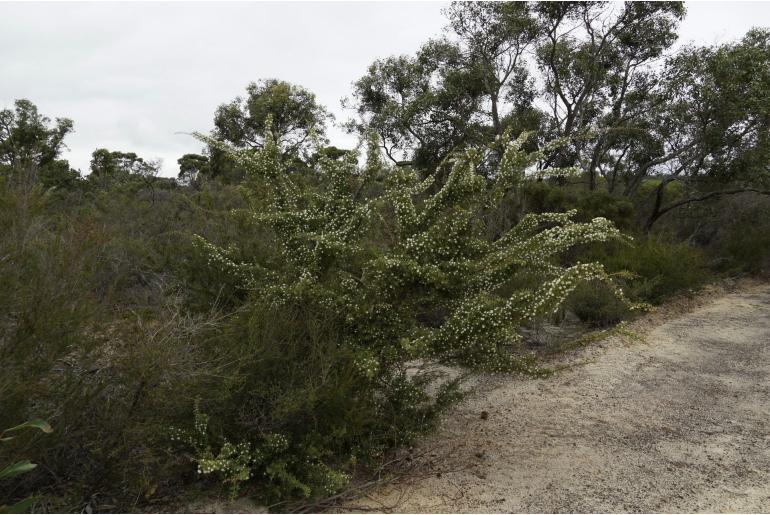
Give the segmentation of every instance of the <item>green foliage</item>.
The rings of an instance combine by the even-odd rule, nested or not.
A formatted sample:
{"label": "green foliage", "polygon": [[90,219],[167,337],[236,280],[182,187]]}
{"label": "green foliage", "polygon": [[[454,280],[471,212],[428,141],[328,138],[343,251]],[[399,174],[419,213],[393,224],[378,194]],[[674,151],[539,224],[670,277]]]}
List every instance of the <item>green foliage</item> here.
{"label": "green foliage", "polygon": [[201,201],[168,191],[159,192],[154,203],[147,191],[50,192],[38,186],[29,190],[9,181],[0,181],[0,257],[0,307],[5,315],[0,320],[0,413],[9,420],[30,418],[44,413],[58,430],[39,442],[19,437],[0,447],[0,462],[31,461],[45,464],[19,482],[0,484],[0,497],[47,493],[45,501],[61,511],[82,510],[94,490],[104,492],[103,502],[129,507],[162,484],[179,483],[180,476],[168,472],[176,465],[163,454],[165,429],[180,414],[187,415],[191,399],[179,394],[182,390],[194,397],[201,370],[195,370],[194,342],[203,327],[214,323],[216,314],[194,314],[182,310],[183,299],[171,271],[183,269],[177,241],[190,241],[189,225],[204,235],[217,230],[217,218],[204,211]]}
{"label": "green foliage", "polygon": [[25,99],[15,100],[14,109],[0,109],[0,176],[8,176],[21,183],[32,183],[39,181],[46,187],[72,187],[79,177],[79,173],[71,169],[67,161],[58,159],[64,147],[64,138],[74,129],[72,120],[65,118],[57,118],[53,127],[50,119],[40,114],[35,104]]}
{"label": "green foliage", "polygon": [[694,204],[675,213],[661,224],[661,230],[673,231],[697,244],[709,257],[710,267],[723,274],[751,274],[766,276],[770,273],[770,197],[748,194],[739,196],[727,197],[712,203]]}
{"label": "green foliage", "polygon": [[214,453],[209,442],[208,425],[208,416],[200,412],[197,405],[194,412],[194,431],[172,430],[171,440],[181,442],[194,450],[194,460],[198,464],[197,468],[198,474],[204,475],[214,473],[222,474],[223,482],[231,484],[231,494],[233,498],[237,495],[239,484],[251,478],[251,467],[262,458],[258,451],[252,451],[249,442],[234,445],[225,439],[218,452]]}
{"label": "green foliage", "polygon": [[[488,220],[497,220],[502,201],[528,181],[524,171],[549,149],[527,154],[522,148],[528,134],[506,144],[495,179],[488,182],[475,171],[490,150],[479,148],[455,155],[445,183],[431,192],[431,180],[420,181],[415,170],[382,166],[375,142],[370,142],[366,164],[360,169],[354,156],[327,157],[319,154],[312,182],[289,172],[269,134],[263,149],[257,152],[234,149],[214,140],[201,138],[227,152],[248,173],[245,191],[249,206],[230,214],[233,225],[249,223],[264,245],[248,248],[234,242],[215,244],[203,237],[193,239],[208,267],[238,283],[245,296],[242,306],[207,339],[208,360],[228,364],[219,374],[228,379],[213,386],[202,400],[195,431],[182,433],[203,473],[217,471],[224,482],[239,483],[251,474],[261,496],[269,501],[328,495],[344,484],[355,463],[375,463],[385,449],[405,444],[435,426],[441,412],[457,398],[457,383],[438,376],[433,364],[458,365],[482,370],[538,373],[534,359],[520,348],[519,326],[554,311],[581,281],[600,280],[622,299],[598,263],[560,264],[565,252],[577,245],[623,238],[607,219],[574,222],[575,212],[529,214],[490,237]],[[510,288],[522,275],[532,279],[530,288]],[[219,442],[215,447],[200,435],[202,428]],[[276,435],[280,435],[281,447],[268,452]],[[542,171],[543,176],[566,170]]]}
{"label": "green foliage", "polygon": [[93,152],[90,167],[91,172],[88,178],[89,183],[102,188],[115,185],[129,185],[133,183],[138,186],[152,187],[156,182],[156,177],[160,168],[160,163],[156,161],[147,161],[132,152],[110,151],[101,147]]}
{"label": "green foliage", "polygon": [[196,185],[205,177],[211,176],[211,163],[209,157],[203,155],[193,154],[186,154],[178,159],[179,171],[178,178],[183,184]]}
{"label": "green foliage", "polygon": [[627,305],[617,299],[613,292],[600,283],[588,283],[580,286],[570,295],[567,306],[580,320],[594,327],[606,327],[617,323],[628,317],[630,313]]}
{"label": "green foliage", "polygon": [[[603,261],[609,273],[622,272],[630,272],[631,278],[625,280],[627,287],[623,290],[634,300],[658,304],[666,298],[675,294],[688,292],[705,283],[710,277],[703,251],[684,243],[669,242],[665,238],[652,236],[638,239],[634,245],[616,245],[601,249],[588,250],[586,257]],[[615,308],[610,308],[610,314]]]}
{"label": "green foliage", "polygon": [[770,274],[770,222],[770,209],[757,209],[759,217],[746,217],[731,226],[723,228],[723,235],[721,241],[717,243],[711,252],[724,261],[719,263],[719,269],[724,270],[732,270],[764,275]]}
{"label": "green foliage", "polygon": [[[7,434],[29,429],[37,429],[45,433],[51,433],[53,430],[47,422],[39,419],[34,419],[16,426],[0,431],[0,443],[8,442],[15,437]],[[28,460],[24,460],[6,466],[0,469],[0,480],[7,480],[35,469],[38,466]],[[36,500],[31,497],[16,502],[12,505],[4,505],[0,504],[0,513],[22,513],[27,511]]]}
{"label": "green foliage", "polygon": [[214,120],[216,136],[239,148],[263,148],[266,138],[271,138],[283,154],[288,156],[307,157],[313,146],[312,136],[322,138],[326,129],[326,124],[330,117],[325,108],[318,104],[313,93],[302,87],[281,80],[269,79],[247,85],[247,98],[237,98],[230,103],[221,105],[217,110]]}
{"label": "green foliage", "polygon": [[522,192],[526,211],[539,213],[546,212],[563,212],[571,210],[577,210],[579,220],[587,221],[597,217],[607,218],[621,229],[631,229],[634,225],[634,204],[628,199],[619,195],[614,195],[604,191],[589,191],[573,186],[561,186],[544,182],[535,182],[526,185]]}
{"label": "green foliage", "polygon": [[[268,202],[254,203],[251,214],[256,226],[271,229],[281,259],[270,262],[236,259],[237,248],[220,248],[200,239],[198,244],[208,252],[210,263],[240,279],[253,295],[277,306],[303,305],[325,313],[342,330],[339,337],[350,348],[373,353],[383,374],[391,366],[416,358],[436,358],[491,369],[516,367],[517,360],[508,352],[518,324],[553,310],[580,279],[605,277],[598,264],[579,264],[569,268],[559,268],[554,259],[574,245],[620,238],[620,234],[606,219],[596,218],[586,223],[572,222],[575,213],[529,215],[490,242],[482,217],[499,209],[500,201],[524,180],[524,170],[541,156],[543,151],[528,154],[521,149],[527,134],[507,145],[497,176],[487,184],[475,171],[483,157],[483,151],[475,148],[456,156],[446,183],[435,194],[426,192],[432,181],[418,182],[416,172],[401,168],[358,172],[353,161],[340,162],[322,159],[318,172],[321,182],[318,189],[300,189],[283,170],[274,145],[256,154],[231,150],[232,154],[249,171],[252,188],[263,190]],[[497,292],[514,274],[538,274],[544,283],[540,288],[503,297]],[[376,175],[384,175],[385,194],[373,198],[359,197]],[[373,248],[372,230],[390,233]],[[369,328],[373,312],[378,313],[380,325],[375,332]],[[441,312],[438,324],[426,320],[436,311]],[[381,228],[373,223],[386,216],[386,226]]]}
{"label": "green foliage", "polygon": [[[718,270],[762,272],[768,268],[768,207],[752,197],[751,205],[700,202],[718,196],[723,185],[766,187],[768,164],[768,33],[754,29],[740,43],[682,51],[659,70],[651,64],[668,53],[684,10],[681,3],[479,3],[456,3],[446,10],[452,37],[427,42],[415,55],[377,60],[354,86],[358,120],[348,125],[368,142],[367,162],[360,167],[357,153],[323,145],[327,113],[309,90],[275,79],[250,84],[245,97],[219,107],[206,153],[181,156],[179,181],[156,177],[160,166],[130,153],[96,149],[90,178],[83,180],[59,157],[73,122],[60,118],[54,124],[25,99],[0,112],[0,364],[0,412],[10,420],[27,420],[44,413],[58,429],[43,439],[1,436],[0,455],[3,499],[45,493],[47,511],[134,510],[160,496],[168,500],[197,479],[283,506],[339,493],[356,474],[381,467],[393,447],[403,446],[436,427],[442,414],[459,399],[460,379],[450,379],[446,366],[475,371],[542,373],[533,356],[522,347],[521,329],[567,306],[589,325],[606,326],[627,317],[633,302],[661,302],[673,294],[690,291],[709,277],[705,255]],[[683,207],[656,226],[661,232],[630,242],[617,228],[641,233],[680,202]],[[381,163],[381,150],[396,166]]]}

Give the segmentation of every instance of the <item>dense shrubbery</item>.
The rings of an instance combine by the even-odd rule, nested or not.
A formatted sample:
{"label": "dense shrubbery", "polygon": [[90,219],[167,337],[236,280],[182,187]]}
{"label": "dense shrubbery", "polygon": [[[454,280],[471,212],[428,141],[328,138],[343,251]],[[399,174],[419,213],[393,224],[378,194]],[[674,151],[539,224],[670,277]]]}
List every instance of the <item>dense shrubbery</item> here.
{"label": "dense shrubbery", "polygon": [[[712,273],[706,265],[706,257],[703,251],[688,244],[671,242],[659,236],[639,236],[633,245],[611,245],[601,248],[593,247],[585,250],[581,253],[585,258],[598,260],[604,264],[608,272],[616,275],[616,280],[627,296],[634,301],[654,304],[658,304],[670,296],[681,293],[691,293],[712,278]],[[568,303],[569,308],[582,320],[592,325],[601,326],[610,325],[628,317],[630,313],[625,305],[619,301],[601,284],[583,285],[572,295]]]}
{"label": "dense shrubbery", "polygon": [[628,306],[619,300],[603,283],[587,283],[578,287],[570,296],[566,306],[582,321],[593,327],[605,327],[616,323],[631,315]]}
{"label": "dense shrubbery", "polygon": [[670,219],[663,220],[662,229],[675,234],[678,239],[686,239],[704,250],[711,268],[721,273],[748,273],[766,276],[770,275],[770,198],[758,195],[746,195],[740,198],[735,197],[722,199],[712,205],[692,206],[672,215]]}
{"label": "dense shrubbery", "polygon": [[[697,286],[708,276],[702,251],[652,235],[625,242],[611,224],[592,215],[625,216],[624,200],[593,201],[595,194],[542,195],[560,186],[524,179],[523,170],[536,157],[519,150],[523,138],[510,144],[495,180],[482,179],[473,169],[488,152],[479,148],[456,156],[445,184],[431,188],[406,169],[385,167],[372,152],[361,170],[352,158],[320,159],[311,175],[283,170],[280,157],[268,149],[256,154],[235,152],[235,158],[248,172],[248,181],[238,188],[207,181],[192,188],[47,190],[2,183],[0,213],[6,230],[0,239],[2,296],[2,353],[5,373],[0,380],[1,411],[12,421],[45,416],[60,430],[44,438],[21,438],[0,451],[1,459],[27,458],[44,466],[5,486],[3,495],[14,501],[36,491],[57,508],[140,505],[168,495],[196,478],[194,460],[204,478],[249,492],[267,502],[328,495],[363,468],[376,467],[387,449],[402,445],[435,426],[441,413],[457,398],[456,384],[440,376],[431,363],[447,363],[481,369],[537,372],[536,363],[518,345],[518,326],[550,312],[567,296],[567,306],[589,325],[609,325],[630,314],[599,266],[574,263],[601,262],[632,301],[653,302]],[[536,204],[562,214],[527,213]],[[567,212],[595,205],[591,215]],[[598,279],[578,285],[576,279]]]}
{"label": "dense shrubbery", "polygon": [[[50,420],[56,433],[21,435],[0,448],[0,464],[29,459],[41,466],[0,485],[0,505],[44,493],[41,509],[129,511],[154,502],[169,503],[194,482],[287,507],[292,500],[321,498],[341,489],[360,471],[378,467],[391,450],[434,428],[442,413],[458,398],[458,382],[439,372],[449,365],[475,371],[541,373],[535,358],[522,346],[522,328],[557,318],[564,304],[589,326],[605,326],[627,317],[634,303],[659,303],[672,295],[693,290],[714,273],[767,273],[770,256],[767,81],[770,59],[770,32],[754,29],[738,43],[684,51],[664,60],[684,11],[677,3],[628,3],[617,9],[598,3],[455,3],[446,11],[455,40],[432,40],[415,55],[377,60],[355,85],[353,107],[360,118],[347,125],[370,143],[363,167],[354,151],[324,146],[327,112],[306,89],[274,79],[249,85],[247,97],[219,107],[204,152],[181,157],[179,180],[157,177],[159,163],[127,152],[96,149],[85,178],[60,156],[73,121],[47,118],[28,99],[0,112],[0,359],[0,428],[37,418]],[[537,68],[544,87],[536,91],[527,59]]]}
{"label": "dense shrubbery", "polygon": [[[501,199],[515,193],[525,179],[524,170],[543,154],[521,151],[526,135],[508,144],[495,179],[486,182],[475,170],[488,151],[476,148],[455,156],[445,184],[431,190],[432,180],[420,182],[412,170],[383,167],[373,146],[363,169],[359,169],[353,156],[340,160],[320,158],[313,187],[302,186],[305,180],[288,173],[270,139],[257,154],[225,148],[247,171],[247,191],[252,200],[249,209],[232,213],[233,221],[249,220],[267,244],[263,248],[223,247],[197,238],[211,268],[227,274],[246,292],[247,300],[238,312],[225,323],[214,347],[219,362],[239,362],[228,370],[228,389],[218,389],[227,398],[200,404],[210,421],[219,421],[219,440],[249,446],[249,458],[243,458],[257,478],[267,478],[267,493],[273,491],[276,497],[321,495],[342,479],[351,462],[370,460],[387,448],[406,443],[435,424],[436,416],[456,396],[452,382],[442,384],[436,397],[427,396],[426,386],[439,380],[424,366],[434,361],[486,370],[538,372],[531,357],[518,350],[518,326],[555,310],[578,283],[588,279],[608,281],[600,265],[586,263],[562,268],[557,258],[575,245],[621,238],[617,230],[602,217],[583,224],[571,221],[574,214],[527,214],[517,223],[500,226]],[[205,446],[194,459],[203,467],[211,461],[212,451]],[[524,275],[535,287],[510,289]],[[489,223],[495,223],[495,238],[490,238]]]}
{"label": "dense shrubbery", "polygon": [[61,509],[74,509],[91,503],[91,496],[107,496],[93,503],[130,505],[139,493],[151,487],[151,477],[162,477],[169,460],[163,454],[166,427],[177,405],[186,419],[190,401],[179,394],[194,380],[189,349],[201,317],[180,311],[178,291],[166,265],[177,258],[163,242],[174,231],[174,202],[169,198],[151,205],[151,200],[140,195],[86,196],[76,193],[46,191],[38,187],[26,191],[4,183],[0,185],[0,222],[7,230],[0,233],[0,278],[4,295],[0,296],[0,359],[4,365],[0,381],[0,412],[9,424],[38,416],[51,420],[58,430],[42,440],[33,436],[16,439],[0,452],[1,458],[23,456],[42,466],[2,488],[2,499],[20,497],[31,491],[51,494],[44,499]]}
{"label": "dense shrubbery", "polygon": [[[557,258],[574,245],[620,238],[618,231],[604,219],[573,223],[573,214],[529,214],[509,221],[498,212],[525,181],[524,169],[540,155],[520,151],[524,136],[507,146],[497,177],[489,183],[474,171],[489,151],[475,148],[456,156],[445,184],[432,189],[411,170],[385,167],[372,149],[365,167],[358,169],[353,155],[343,159],[320,158],[312,175],[291,173],[269,142],[261,153],[232,152],[249,174],[241,196],[232,188],[206,184],[195,190],[90,189],[67,192],[2,185],[2,274],[3,288],[2,353],[5,370],[0,385],[2,412],[12,420],[44,415],[60,430],[43,441],[20,441],[1,452],[33,459],[45,465],[6,491],[12,498],[47,489],[54,506],[129,506],[186,481],[187,452],[201,469],[234,486],[244,481],[264,501],[323,496],[341,487],[361,465],[375,465],[387,449],[403,444],[435,426],[439,415],[457,396],[455,382],[437,376],[430,363],[450,363],[491,370],[538,371],[532,359],[518,349],[517,326],[554,310],[582,279],[607,280],[599,264],[563,266]],[[193,404],[200,408],[193,430]]]}
{"label": "dense shrubbery", "polygon": [[632,201],[622,196],[614,195],[602,190],[594,191],[588,191],[581,185],[559,185],[542,182],[534,182],[527,185],[524,190],[525,206],[526,211],[539,213],[546,212],[564,212],[572,209],[576,210],[581,221],[588,221],[595,217],[604,217],[611,221],[620,229],[627,230],[634,226],[635,209]]}

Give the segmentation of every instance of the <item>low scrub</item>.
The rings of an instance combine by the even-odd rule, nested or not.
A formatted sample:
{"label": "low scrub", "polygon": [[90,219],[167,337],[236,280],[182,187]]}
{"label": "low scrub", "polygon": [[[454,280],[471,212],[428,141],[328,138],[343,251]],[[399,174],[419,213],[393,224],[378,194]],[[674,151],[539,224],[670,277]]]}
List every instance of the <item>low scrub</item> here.
{"label": "low scrub", "polygon": [[527,134],[509,144],[491,181],[475,170],[493,154],[488,148],[471,149],[442,164],[445,181],[420,180],[413,170],[383,165],[373,143],[364,167],[353,157],[319,159],[313,171],[289,171],[272,142],[254,154],[220,146],[249,173],[240,190],[101,191],[78,193],[78,201],[40,189],[24,192],[3,187],[0,215],[9,229],[0,239],[0,279],[9,295],[2,297],[0,410],[14,420],[45,418],[58,430],[45,438],[20,439],[0,449],[1,462],[29,459],[42,466],[0,489],[3,503],[25,499],[31,493],[45,494],[40,510],[126,510],[157,501],[165,502],[196,480],[229,493],[245,492],[281,510],[290,500],[323,498],[343,489],[353,476],[381,465],[388,450],[406,444],[435,427],[442,413],[459,398],[457,381],[437,374],[434,363],[480,370],[537,374],[542,371],[521,344],[520,327],[557,310],[574,289],[587,280],[606,285],[608,294],[624,297],[598,262],[569,260],[573,247],[625,240],[611,222],[600,217],[578,222],[576,212],[500,215],[527,180],[525,173],[544,153],[522,151]]}
{"label": "low scrub", "polygon": [[602,283],[587,283],[581,285],[571,294],[566,306],[582,321],[593,327],[606,327],[617,323],[630,316],[630,310],[627,304],[619,300],[615,294]]}
{"label": "low scrub", "polygon": [[[584,259],[597,259],[604,263],[609,273],[620,274],[618,281],[628,296],[636,301],[658,304],[672,295],[688,292],[707,282],[712,275],[707,265],[707,257],[702,250],[689,244],[671,242],[660,236],[639,237],[630,244],[610,245],[603,248],[593,247],[582,255]],[[614,304],[608,301],[608,315],[615,310]],[[603,301],[595,300],[598,307]],[[599,292],[597,299],[601,298]]]}

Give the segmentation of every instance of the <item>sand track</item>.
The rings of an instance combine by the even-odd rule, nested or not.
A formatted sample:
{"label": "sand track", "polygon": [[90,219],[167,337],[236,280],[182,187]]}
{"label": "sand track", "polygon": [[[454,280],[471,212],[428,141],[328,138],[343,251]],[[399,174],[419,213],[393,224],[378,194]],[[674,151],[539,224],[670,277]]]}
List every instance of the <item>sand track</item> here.
{"label": "sand track", "polygon": [[[421,446],[430,450],[422,459],[418,474],[383,488],[356,504],[380,511],[417,512],[593,512],[770,511],[770,285],[756,285],[744,291],[718,296],[691,312],[663,322],[636,341],[615,337],[568,356],[568,368],[544,380],[493,380],[470,397],[449,416],[440,433]],[[654,316],[640,322],[653,326],[662,321]]]}

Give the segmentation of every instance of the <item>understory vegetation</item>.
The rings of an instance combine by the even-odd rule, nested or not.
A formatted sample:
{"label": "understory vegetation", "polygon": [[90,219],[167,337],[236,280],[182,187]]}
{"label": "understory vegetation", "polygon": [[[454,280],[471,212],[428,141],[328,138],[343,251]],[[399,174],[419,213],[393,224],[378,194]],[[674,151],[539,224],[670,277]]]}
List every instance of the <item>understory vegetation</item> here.
{"label": "understory vegetation", "polygon": [[[612,325],[721,276],[770,273],[770,33],[756,28],[739,43],[671,52],[683,4],[638,2],[615,11],[600,3],[456,3],[446,11],[454,38],[429,41],[416,55],[378,59],[355,85],[353,99],[358,117],[346,125],[361,138],[357,149],[338,149],[323,139],[330,116],[306,89],[271,78],[249,85],[247,95],[217,108],[211,134],[197,134],[205,152],[180,157],[178,178],[159,177],[160,164],[128,152],[95,149],[88,176],[71,169],[61,152],[72,121],[43,117],[31,101],[20,100],[0,115],[0,430],[31,420],[47,420],[54,432],[21,432],[0,446],[0,467],[30,459],[38,467],[0,482],[0,506],[23,501],[37,511],[128,511],[175,505],[200,495],[249,496],[277,511],[333,496],[387,464],[392,453],[430,432],[460,397],[461,377],[446,371],[548,375],[526,338],[533,325],[561,323],[569,312],[584,331]],[[531,78],[527,59],[542,73]]]}

